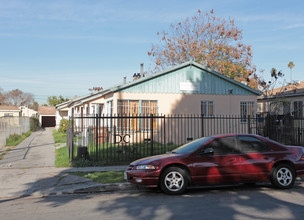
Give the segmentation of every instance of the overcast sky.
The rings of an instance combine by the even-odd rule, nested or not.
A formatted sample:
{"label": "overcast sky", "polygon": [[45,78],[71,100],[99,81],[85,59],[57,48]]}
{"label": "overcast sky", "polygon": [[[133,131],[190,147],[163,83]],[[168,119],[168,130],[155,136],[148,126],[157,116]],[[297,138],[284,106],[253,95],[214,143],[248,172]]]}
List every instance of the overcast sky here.
{"label": "overcast sky", "polygon": [[0,0],[0,87],[5,91],[16,89],[31,93],[40,104],[46,103],[47,96],[58,96],[71,97],[88,94],[88,89],[94,87],[103,87],[104,89],[123,82],[123,77],[127,76],[128,81],[132,80],[132,75],[140,70],[140,63],[144,61],[145,69],[150,69],[152,60],[146,55],[158,38],[156,33],[168,29],[169,25],[177,23],[188,17],[193,17],[199,9],[204,12],[214,9],[216,16],[233,18],[237,26],[243,30],[243,42],[248,45],[252,45],[253,53],[253,63],[257,66],[257,70],[265,69],[264,76],[268,75],[272,66],[284,72],[288,80],[290,77],[287,65],[292,60],[295,65],[292,75],[293,80],[304,81],[304,3],[300,0],[296,1],[266,0],[193,0],[159,0],[148,1],[142,0],[111,0],[106,1],[100,0]]}

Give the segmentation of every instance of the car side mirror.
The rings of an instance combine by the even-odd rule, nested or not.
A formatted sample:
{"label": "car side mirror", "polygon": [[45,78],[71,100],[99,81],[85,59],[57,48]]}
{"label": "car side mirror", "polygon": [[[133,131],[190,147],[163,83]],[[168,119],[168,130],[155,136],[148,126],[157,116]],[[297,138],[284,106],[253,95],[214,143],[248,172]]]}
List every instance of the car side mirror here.
{"label": "car side mirror", "polygon": [[204,150],[203,150],[200,155],[210,155],[214,154],[214,149],[212,148],[208,148]]}

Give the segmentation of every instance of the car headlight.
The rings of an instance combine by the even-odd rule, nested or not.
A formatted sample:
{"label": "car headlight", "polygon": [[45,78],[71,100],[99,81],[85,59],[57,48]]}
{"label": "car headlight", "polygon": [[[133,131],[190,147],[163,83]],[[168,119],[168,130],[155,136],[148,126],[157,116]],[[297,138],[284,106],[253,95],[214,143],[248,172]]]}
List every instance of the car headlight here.
{"label": "car headlight", "polygon": [[156,169],[155,166],[151,165],[139,165],[135,168],[138,170],[152,170]]}

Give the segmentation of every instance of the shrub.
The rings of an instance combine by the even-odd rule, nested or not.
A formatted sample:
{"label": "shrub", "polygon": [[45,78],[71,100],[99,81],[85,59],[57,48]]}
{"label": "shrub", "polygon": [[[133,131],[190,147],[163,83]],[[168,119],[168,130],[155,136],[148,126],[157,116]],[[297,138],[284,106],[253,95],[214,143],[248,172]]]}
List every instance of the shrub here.
{"label": "shrub", "polygon": [[67,132],[67,128],[69,125],[69,120],[65,119],[62,119],[60,122],[59,129],[58,130],[59,132],[63,132],[66,133]]}
{"label": "shrub", "polygon": [[32,131],[36,131],[40,128],[39,123],[39,119],[36,117],[31,117],[30,120],[30,130]]}
{"label": "shrub", "polygon": [[76,160],[72,161],[72,166],[75,167],[88,167],[93,166],[93,162],[85,159],[78,159],[80,160]]}

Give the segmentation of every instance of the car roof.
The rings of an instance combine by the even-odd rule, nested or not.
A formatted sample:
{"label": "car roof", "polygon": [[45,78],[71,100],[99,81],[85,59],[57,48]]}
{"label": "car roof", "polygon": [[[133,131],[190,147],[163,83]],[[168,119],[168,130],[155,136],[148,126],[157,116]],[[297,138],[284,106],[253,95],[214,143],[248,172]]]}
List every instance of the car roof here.
{"label": "car roof", "polygon": [[239,133],[241,134],[237,133],[235,134],[223,134],[211,136],[211,137],[216,138],[227,137],[236,136],[234,137],[239,136],[248,136],[257,137],[261,137],[261,136],[254,134],[245,134]]}

